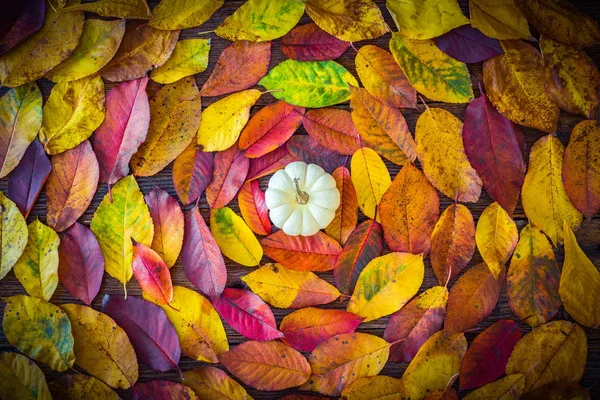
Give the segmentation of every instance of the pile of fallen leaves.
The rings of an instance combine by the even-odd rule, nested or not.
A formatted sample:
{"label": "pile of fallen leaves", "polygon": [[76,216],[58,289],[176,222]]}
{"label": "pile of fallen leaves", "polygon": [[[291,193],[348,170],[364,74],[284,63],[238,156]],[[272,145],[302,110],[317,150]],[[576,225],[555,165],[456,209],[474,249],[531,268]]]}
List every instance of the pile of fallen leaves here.
{"label": "pile of fallen leaves", "polygon": [[[138,399],[250,399],[243,385],[268,392],[292,388],[351,399],[454,399],[454,380],[470,399],[590,398],[580,385],[587,359],[587,338],[581,326],[596,328],[600,325],[600,273],[580,248],[572,231],[600,210],[600,125],[593,119],[599,100],[600,72],[582,48],[600,43],[598,24],[564,0],[469,0],[470,20],[464,16],[456,0],[388,0],[386,4],[398,31],[391,33],[379,7],[370,0],[249,0],[232,10],[213,33],[230,42],[207,72],[211,40],[200,37],[179,40],[180,30],[201,27],[223,4],[223,0],[162,0],[151,12],[145,0],[99,0],[82,4],[77,0],[14,0],[2,11],[0,33],[0,80],[4,93],[0,99],[0,178],[8,177],[8,194],[0,193],[0,280],[12,270],[26,293],[6,298],[2,325],[7,341],[22,353],[0,352],[0,398],[17,399],[105,399],[119,398],[113,389],[128,389]],[[318,165],[335,180],[340,203],[330,224],[312,236],[291,236],[273,226],[263,190],[273,173],[296,161]],[[180,382],[161,380],[137,383],[139,362],[157,371],[178,370],[182,354],[204,365],[180,373]],[[504,289],[515,318],[500,320],[479,333],[469,347],[464,334],[491,315]],[[173,195],[158,187],[143,195],[135,178],[153,176],[172,164]],[[574,128],[566,150],[555,135],[560,110],[589,117]],[[90,306],[101,290],[104,272],[123,284],[124,295],[104,295],[100,312]],[[400,109],[417,109],[418,92],[428,100],[412,135]],[[476,221],[464,203],[477,203],[483,187],[494,200]],[[45,221],[25,222],[42,188],[46,192]],[[88,226],[78,222],[99,190],[109,188]],[[520,125],[545,132],[526,156]],[[480,97],[475,98],[468,63],[484,63]],[[238,284],[229,284],[225,260],[250,268]],[[382,318],[387,323],[383,337],[361,332],[361,324]],[[77,370],[49,384],[33,359],[57,371]],[[409,363],[402,377],[377,375],[388,362]],[[56,305],[50,302],[60,281],[76,303]],[[195,290],[172,284],[170,268],[182,268]],[[467,103],[463,121],[433,102]],[[230,349],[223,321],[248,340]],[[354,54],[357,77],[334,60],[346,52]],[[427,256],[440,286],[422,287]],[[529,221],[519,232],[512,217],[519,200]],[[45,104],[35,80],[43,78],[55,82]],[[144,297],[127,296],[126,284],[134,277]],[[270,306],[294,310],[277,325]],[[359,42],[380,37],[389,42],[389,50]],[[272,47],[288,58],[269,69]],[[162,86],[150,100],[146,91],[149,79]],[[403,167],[393,180],[383,159]],[[347,302],[346,311],[319,306],[338,301]],[[562,305],[575,322],[555,319]],[[440,193],[454,202],[440,214]],[[202,216],[197,205],[206,200],[211,210]],[[305,11],[314,23],[296,26]],[[261,97],[275,100],[250,112]],[[477,249],[484,262],[469,266]],[[565,254],[562,269],[556,261],[555,251]],[[517,321],[533,328],[524,337]],[[201,111],[204,99],[219,96],[206,107]],[[528,23],[541,35],[534,40]]]}

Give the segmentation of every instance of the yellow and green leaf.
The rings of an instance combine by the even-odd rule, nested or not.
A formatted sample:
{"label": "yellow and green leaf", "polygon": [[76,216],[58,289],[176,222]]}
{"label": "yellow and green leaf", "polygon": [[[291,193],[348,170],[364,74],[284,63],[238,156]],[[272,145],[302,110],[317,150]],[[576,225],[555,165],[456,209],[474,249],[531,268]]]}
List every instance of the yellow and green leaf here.
{"label": "yellow and green leaf", "polygon": [[256,237],[240,216],[236,214],[228,207],[211,210],[210,221],[210,229],[213,236],[223,254],[232,260],[244,266],[258,266],[263,255],[263,249]]}

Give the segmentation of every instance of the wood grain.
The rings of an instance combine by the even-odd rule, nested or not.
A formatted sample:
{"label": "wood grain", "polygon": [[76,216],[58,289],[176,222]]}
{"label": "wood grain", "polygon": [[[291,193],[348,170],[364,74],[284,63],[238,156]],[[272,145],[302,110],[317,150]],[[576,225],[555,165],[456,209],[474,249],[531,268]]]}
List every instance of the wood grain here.
{"label": "wood grain", "polygon": [[[582,385],[591,389],[592,398],[600,398],[600,341],[600,330],[585,329],[588,339],[588,359]],[[577,232],[577,238],[582,248],[596,266],[600,265],[600,216],[596,215],[591,221],[586,221]],[[225,5],[206,23],[199,28],[186,30],[181,33],[181,38],[198,37],[198,33],[214,30],[223,20],[241,5],[244,1],[226,1]],[[137,179],[145,195],[156,185],[168,191],[171,195],[176,196],[171,177],[170,166],[155,176]],[[201,87],[210,74],[218,56],[229,42],[212,33],[200,35],[212,39],[209,66],[206,71],[196,76],[197,84]],[[499,302],[491,317],[477,326],[479,332],[502,318],[517,319],[508,306],[504,289]],[[572,128],[584,117],[561,113],[557,136],[566,145]],[[26,293],[11,271],[0,283],[0,297]],[[100,294],[93,304],[94,308],[100,309],[103,294],[122,294],[123,290],[121,283],[105,275]],[[228,277],[228,286],[243,287],[240,277],[250,272],[250,268],[242,267],[227,259]],[[158,373],[140,364],[140,381],[160,379],[180,380],[178,372]],[[91,205],[79,222],[89,225],[94,212],[107,191],[106,185],[100,185]],[[600,3],[596,0],[572,1],[584,12],[600,21]],[[382,336],[387,321],[387,317],[361,325],[357,330]],[[41,193],[28,218],[28,223],[37,218],[45,222],[45,194]],[[476,219],[492,201],[488,194],[483,192],[478,204],[466,204]],[[278,392],[261,392],[247,387],[248,392],[256,399],[269,399],[278,398],[296,391],[290,390]],[[171,269],[174,283],[194,289],[183,273],[182,267],[179,263]],[[414,133],[416,120],[425,107],[420,103],[416,110],[402,110],[410,129]],[[350,48],[337,60],[356,76],[354,65],[355,50]],[[66,291],[60,283],[51,301],[57,304],[76,302]],[[447,109],[462,120],[466,105],[457,105],[428,102],[428,104]],[[381,373],[399,378],[408,364],[388,364]],[[545,133],[524,127],[528,155],[531,145]],[[425,279],[420,292],[438,283],[427,259]],[[482,64],[470,65],[475,94],[478,95],[477,83],[482,80]],[[280,49],[280,39],[273,42],[271,67],[285,59]],[[377,39],[358,43],[357,48],[368,43],[387,49],[390,34]],[[515,212],[515,219],[520,230],[527,222],[520,202]],[[245,340],[225,324],[231,347]],[[180,367],[184,371],[203,364],[182,356]],[[49,80],[41,79],[39,85],[46,100],[53,85]],[[377,0],[388,24],[395,30],[395,25],[382,0]],[[0,351],[16,351],[5,339],[4,333],[0,331]],[[141,296],[141,290],[134,279],[128,285],[129,295]],[[256,112],[262,105],[275,101],[270,95],[262,96],[251,112]],[[587,50],[596,64],[600,64],[600,45]],[[40,364],[49,381],[56,379],[61,375]],[[278,324],[291,310],[273,309]],[[200,204],[201,214],[207,218],[209,208],[204,195]],[[153,96],[160,86],[151,81],[148,86],[149,96]],[[441,211],[453,202],[441,194]],[[222,97],[202,98],[204,108]],[[326,308],[345,309],[345,302],[335,302]],[[562,308],[555,318],[572,320]],[[393,177],[397,174],[400,167],[387,163]],[[7,192],[7,178],[0,180],[0,190]],[[560,265],[563,259],[563,250],[558,248],[555,252]],[[459,0],[463,11],[468,16],[467,0]],[[118,391],[125,400],[131,398],[131,391]],[[332,273],[320,273],[322,277],[332,283]],[[482,261],[480,255],[476,253],[470,266]],[[466,335],[470,342],[476,336],[477,332],[471,332]],[[525,333],[531,331],[525,323],[519,324]],[[300,24],[309,23],[310,19],[304,14]],[[267,179],[261,179],[261,188],[266,188]],[[149,0],[151,7],[156,6],[157,0]],[[235,203],[231,208],[240,213]],[[4,303],[0,303],[0,313],[4,308]],[[299,134],[307,134],[300,127]],[[6,92],[5,88],[0,90],[0,95]],[[107,84],[108,91],[114,84]],[[348,104],[340,106],[348,109]]]}

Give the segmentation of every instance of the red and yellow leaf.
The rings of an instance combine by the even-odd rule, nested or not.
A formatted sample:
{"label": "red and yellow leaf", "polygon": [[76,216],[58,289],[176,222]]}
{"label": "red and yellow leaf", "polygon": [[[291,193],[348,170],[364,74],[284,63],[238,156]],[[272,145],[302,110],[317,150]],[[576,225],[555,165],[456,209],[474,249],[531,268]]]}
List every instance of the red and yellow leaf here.
{"label": "red and yellow leaf", "polygon": [[311,109],[306,113],[302,122],[304,128],[311,137],[316,140],[318,144],[343,155],[352,155],[355,151],[361,147],[360,136],[352,120],[351,113],[345,109],[329,108]]}
{"label": "red and yellow leaf", "polygon": [[200,399],[212,399],[216,398],[231,399],[250,400],[251,398],[243,387],[223,370],[214,367],[206,366],[202,366],[184,372],[185,384],[190,387]]}
{"label": "red and yellow leaf", "polygon": [[165,191],[157,187],[145,195],[144,199],[148,207],[154,226],[154,235],[151,247],[164,261],[170,269],[176,262],[182,247],[184,231],[184,216],[177,201]]}
{"label": "red and yellow leaf", "polygon": [[225,206],[233,200],[246,179],[249,167],[249,159],[244,156],[237,146],[235,145],[225,151],[217,153],[214,159],[214,163],[213,176],[212,180],[206,189],[206,197],[208,202],[212,209],[220,208]]}
{"label": "red and yellow leaf", "polygon": [[358,221],[358,202],[356,192],[351,178],[351,174],[346,167],[342,166],[333,171],[332,175],[336,182],[336,186],[340,194],[340,204],[331,223],[325,228],[325,232],[336,240],[341,244],[344,245],[355,228]]}
{"label": "red and yellow leaf", "polygon": [[238,204],[242,216],[249,227],[253,232],[259,235],[265,236],[271,234],[271,222],[269,218],[268,209],[266,205],[264,192],[260,188],[257,180],[247,182],[241,187],[237,196]]}
{"label": "red and yellow leaf", "polygon": [[160,256],[151,248],[140,243],[134,241],[133,246],[133,257],[132,264],[133,274],[142,289],[144,298],[149,300],[159,305],[168,304],[172,301],[173,295],[173,290],[170,272],[167,266]]}
{"label": "red and yellow leaf", "polygon": [[172,177],[175,190],[182,203],[186,205],[190,204],[199,199],[208,186],[212,178],[213,172],[213,153],[202,152],[196,142],[192,142],[175,160],[172,169]]}

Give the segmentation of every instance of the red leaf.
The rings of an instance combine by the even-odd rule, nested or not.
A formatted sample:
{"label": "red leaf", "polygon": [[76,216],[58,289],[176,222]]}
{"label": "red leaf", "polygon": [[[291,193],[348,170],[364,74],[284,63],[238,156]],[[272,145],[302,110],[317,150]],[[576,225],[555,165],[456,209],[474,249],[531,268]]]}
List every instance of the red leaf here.
{"label": "red leaf", "polygon": [[337,168],[332,174],[336,182],[336,186],[340,194],[340,205],[336,211],[334,218],[328,227],[325,228],[325,232],[343,245],[348,239],[350,235],[354,230],[358,221],[358,201],[356,192],[352,182],[350,173],[347,168],[342,166]]}
{"label": "red leaf", "polygon": [[305,110],[303,107],[293,106],[283,101],[278,102],[267,105],[254,114],[240,134],[239,142],[239,146],[243,151],[244,155],[249,158],[258,158],[280,147],[290,138],[300,125],[303,119]]}
{"label": "red leaf", "polygon": [[104,259],[97,241],[92,231],[84,225],[76,222],[62,236],[58,250],[59,254],[59,265],[58,272],[60,280],[70,295],[82,301],[89,306],[99,291],[101,284],[104,271]]}
{"label": "red leaf", "polygon": [[28,147],[19,163],[9,176],[8,181],[8,197],[15,202],[22,214],[27,218],[52,168],[44,149],[39,140],[35,139]]}
{"label": "red leaf", "polygon": [[348,157],[340,154],[336,151],[328,149],[318,144],[312,137],[305,135],[291,137],[287,143],[287,149],[297,160],[302,161],[308,164],[316,164],[322,167],[327,172],[331,174],[337,167],[345,165],[346,161]]}
{"label": "red leaf", "polygon": [[341,56],[351,44],[328,34],[313,23],[303,25],[295,27],[282,38],[281,49],[285,56],[291,59],[301,61],[320,61],[333,60]]}
{"label": "red leaf", "polygon": [[106,294],[103,299],[102,311],[111,317],[126,333],[129,338],[140,361],[155,370],[164,372],[174,368],[178,368],[181,352],[179,341],[176,331],[164,312],[159,306],[144,300],[131,296],[126,299],[122,296]]}
{"label": "red leaf", "polygon": [[154,226],[154,235],[151,247],[165,262],[170,269],[176,262],[182,247],[184,231],[184,215],[176,199],[172,197],[165,191],[156,186],[152,191],[145,195],[144,199],[148,207]]}
{"label": "red leaf", "polygon": [[461,332],[471,328],[488,317],[495,307],[498,301],[500,294],[505,282],[505,269],[504,267],[496,280],[486,263],[481,263],[467,270],[456,282],[452,287],[449,294],[447,313],[444,326],[444,332],[448,335]]}
{"label": "red leaf", "polygon": [[0,55],[4,54],[41,28],[44,22],[46,5],[44,0],[27,0],[21,1],[8,2],[4,4],[2,15],[0,18],[0,49]]}
{"label": "red leaf", "polygon": [[288,151],[287,146],[283,146],[259,158],[251,159],[247,179],[249,181],[257,179],[273,173],[281,169],[285,168],[286,165],[293,161],[297,161],[299,160]]}
{"label": "red leaf", "polygon": [[507,363],[514,347],[521,337],[521,331],[516,323],[510,320],[500,320],[482,332],[475,338],[464,357],[460,369],[460,390],[466,390],[482,386],[487,384],[493,382],[504,374]]}
{"label": "red leaf", "polygon": [[224,290],[219,298],[213,299],[213,304],[221,317],[237,332],[249,339],[263,341],[277,339],[283,337],[283,334],[277,329],[274,316],[269,306],[260,299],[261,298],[249,291],[240,289],[228,288]]}
{"label": "red leaf", "polygon": [[480,31],[468,25],[464,25],[448,32],[441,36],[434,38],[434,42],[439,49],[453,58],[464,63],[478,63],[504,53],[500,44],[499,40],[488,37]]}
{"label": "red leaf", "polygon": [[129,173],[129,161],[140,145],[145,140],[148,130],[150,118],[149,101],[145,90],[148,82],[148,76],[137,79],[123,82],[111,89],[106,96],[106,115],[103,122],[94,134],[94,150],[98,158],[100,169],[100,181],[106,183],[110,186]]}
{"label": "red leaf", "polygon": [[152,301],[157,304],[169,304],[173,298],[173,289],[170,272],[167,266],[157,253],[149,247],[141,243],[135,242],[132,238],[133,246],[133,257],[132,264],[133,274],[145,295]]}
{"label": "red leaf", "polygon": [[525,176],[526,166],[523,156],[525,150],[524,137],[519,127],[499,113],[493,106],[486,95],[482,93],[480,97],[474,100],[467,106],[464,119],[463,138],[466,153],[469,161],[483,181],[483,185],[493,199],[497,202],[512,216],[518,200]]}
{"label": "red leaf", "polygon": [[243,185],[238,194],[238,205],[243,218],[253,232],[259,235],[265,236],[271,233],[271,223],[268,215],[269,211],[266,205],[264,192],[259,187],[258,181],[254,180]]}
{"label": "red leaf", "polygon": [[348,333],[353,333],[360,323],[362,319],[356,315],[345,311],[339,310],[312,308],[304,308],[287,315],[282,321],[280,327],[281,331],[284,335],[283,342],[300,351],[312,352],[317,345],[329,338],[339,334]]}
{"label": "red leaf", "polygon": [[227,270],[220,250],[203,218],[195,206],[187,212],[185,218],[185,229],[183,245],[181,256],[181,262],[187,279],[199,289],[203,293],[211,298],[219,296],[223,290],[225,286],[227,278]]}
{"label": "red leaf", "polygon": [[176,399],[189,400],[197,400],[198,398],[190,387],[183,384],[167,380],[154,380],[146,382],[136,383],[133,388],[133,400],[172,400]]}
{"label": "red leaf", "polygon": [[236,92],[247,89],[255,85],[260,79],[266,75],[270,63],[271,53],[271,42],[258,43],[246,41],[236,41],[223,50],[219,56],[210,76],[201,89],[201,95],[207,97],[216,96]]}
{"label": "red leaf", "polygon": [[197,200],[204,192],[212,179],[213,169],[213,153],[202,152],[194,140],[175,160],[172,169],[172,175],[174,186],[178,196],[184,205],[190,204]]}
{"label": "red leaf", "polygon": [[361,143],[359,134],[352,120],[350,111],[334,108],[323,108],[321,109],[314,109],[307,112],[302,122],[305,129],[309,135],[317,141],[320,145],[344,155],[353,155],[356,150],[361,147]]}
{"label": "red leaf", "polygon": [[337,287],[343,294],[351,295],[361,272],[371,260],[381,255],[383,250],[383,231],[381,225],[375,221],[370,219],[357,226],[348,239],[337,259],[334,269],[334,280]]}
{"label": "red leaf", "polygon": [[246,179],[249,168],[249,159],[243,156],[236,144],[230,148],[216,154],[214,161],[213,179],[206,189],[206,194],[207,200],[212,209],[220,208],[226,206],[229,202],[233,200]]}
{"label": "red leaf", "polygon": [[337,241],[320,231],[316,234],[312,236],[289,236],[280,230],[261,240],[261,244],[266,255],[285,267],[296,270],[325,271],[333,269],[338,255],[341,253],[341,247]]}

